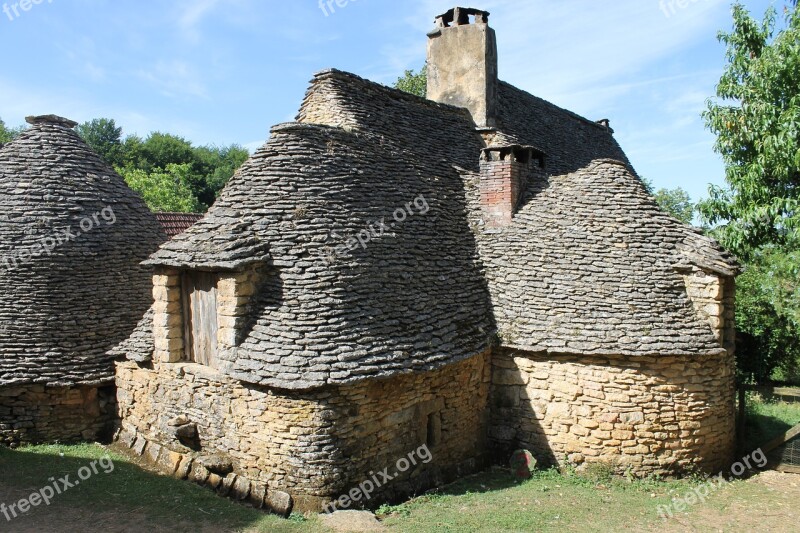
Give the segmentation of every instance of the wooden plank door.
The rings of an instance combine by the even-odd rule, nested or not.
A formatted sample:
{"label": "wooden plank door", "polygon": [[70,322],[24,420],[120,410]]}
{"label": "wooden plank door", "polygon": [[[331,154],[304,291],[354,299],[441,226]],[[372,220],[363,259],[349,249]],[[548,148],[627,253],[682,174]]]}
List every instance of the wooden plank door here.
{"label": "wooden plank door", "polygon": [[206,272],[187,272],[183,277],[184,308],[186,352],[188,360],[211,367],[216,367],[218,325],[217,314],[217,285],[218,277],[214,274]]}

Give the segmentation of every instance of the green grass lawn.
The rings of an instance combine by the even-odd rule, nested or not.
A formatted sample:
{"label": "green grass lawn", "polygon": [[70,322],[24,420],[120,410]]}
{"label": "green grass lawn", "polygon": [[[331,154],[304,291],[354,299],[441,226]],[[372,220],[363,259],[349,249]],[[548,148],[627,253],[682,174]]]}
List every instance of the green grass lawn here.
{"label": "green grass lawn", "polygon": [[748,398],[746,402],[746,413],[747,417],[746,424],[745,450],[754,450],[765,444],[773,438],[800,424],[800,402],[790,403],[785,402],[765,401],[757,394],[748,392]]}
{"label": "green grass lawn", "polygon": [[[534,531],[635,531],[684,530],[687,522],[698,530],[739,531],[719,525],[758,516],[757,508],[773,505],[781,492],[760,484],[740,481],[730,484],[703,504],[698,504],[672,522],[663,523],[657,508],[668,503],[674,495],[682,495],[702,481],[697,479],[675,481],[631,480],[610,477],[601,467],[581,477],[573,472],[542,471],[524,483],[516,481],[507,470],[496,468],[398,506],[384,506],[377,512],[389,532],[484,531],[501,532]],[[39,446],[12,450],[0,448],[0,503],[12,504],[69,473],[74,482],[80,469],[109,455],[114,461],[113,470],[106,474],[101,463],[98,473],[53,499],[51,506],[39,506],[14,521],[12,531],[32,532],[101,530],[108,531],[276,532],[327,532],[318,518],[297,516],[284,520],[219,497],[207,489],[144,470],[130,460],[101,445]],[[751,401],[748,411],[751,443],[757,446],[800,421],[800,405]],[[4,517],[0,514],[0,531],[8,530]],[[786,508],[797,507],[790,500]]]}

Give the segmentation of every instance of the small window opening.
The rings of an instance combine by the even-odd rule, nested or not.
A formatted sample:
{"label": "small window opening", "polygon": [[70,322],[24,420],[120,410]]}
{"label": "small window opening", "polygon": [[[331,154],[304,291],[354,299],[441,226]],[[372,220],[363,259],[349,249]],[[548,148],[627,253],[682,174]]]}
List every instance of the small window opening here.
{"label": "small window opening", "polygon": [[436,412],[428,415],[427,422],[427,428],[426,443],[430,449],[438,445],[441,441],[441,412]]}

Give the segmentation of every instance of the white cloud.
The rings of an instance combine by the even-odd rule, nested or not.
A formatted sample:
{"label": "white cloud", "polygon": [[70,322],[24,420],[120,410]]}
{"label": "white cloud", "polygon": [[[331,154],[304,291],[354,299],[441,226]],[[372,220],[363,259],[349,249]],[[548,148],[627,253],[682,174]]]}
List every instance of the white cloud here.
{"label": "white cloud", "polygon": [[178,60],[166,61],[162,60],[157,62],[151,69],[138,71],[137,75],[142,79],[150,83],[164,95],[173,98],[186,96],[195,98],[208,99],[208,93],[204,81],[204,76],[197,72],[190,63]]}
{"label": "white cloud", "polygon": [[189,1],[180,2],[176,7],[179,13],[177,22],[185,38],[191,42],[195,43],[199,43],[201,39],[201,33],[198,27],[205,17],[211,13],[220,3],[221,0],[193,0]]}

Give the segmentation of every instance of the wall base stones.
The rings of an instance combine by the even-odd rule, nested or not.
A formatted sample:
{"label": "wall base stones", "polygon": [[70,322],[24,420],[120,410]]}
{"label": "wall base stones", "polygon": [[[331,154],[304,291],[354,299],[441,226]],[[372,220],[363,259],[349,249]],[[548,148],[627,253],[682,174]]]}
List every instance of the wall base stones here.
{"label": "wall base stones", "polygon": [[619,473],[628,472],[634,475],[671,475],[699,470],[715,474],[732,462],[735,444],[735,377],[733,356],[651,357],[546,356],[507,351],[497,353],[493,360],[492,418],[490,439],[501,458],[519,448],[529,449],[542,464],[563,464],[606,463]]}
{"label": "wall base stones", "polygon": [[116,417],[116,401],[113,385],[102,387],[47,387],[43,385],[26,385],[0,387],[0,444],[12,446],[52,442],[69,443],[83,441],[107,440],[111,437]]}
{"label": "wall base stones", "polygon": [[[241,493],[247,483],[251,492],[265,490],[265,507],[279,511],[290,496],[295,510],[315,512],[387,467],[391,474],[398,460],[427,444],[432,458],[428,463],[420,462],[375,490],[370,501],[357,502],[356,506],[369,506],[401,498],[479,470],[484,464],[490,378],[488,352],[434,371],[403,375],[386,380],[367,380],[351,385],[303,391],[283,391],[245,384],[198,364],[156,362],[149,368],[130,362],[117,362],[118,401],[122,427],[117,440],[169,473],[208,484],[224,494],[228,489],[223,481],[241,479],[237,490]],[[207,463],[210,457],[223,457],[231,470],[226,476],[199,468],[199,462]]]}
{"label": "wall base stones", "polygon": [[224,456],[184,453],[178,452],[149,440],[128,424],[124,424],[115,437],[118,448],[125,452],[141,458],[157,469],[178,479],[188,480],[215,490],[219,495],[249,504],[258,509],[263,509],[287,518],[293,510],[293,500],[289,494],[278,490],[270,490],[265,482],[249,480],[246,476],[232,472],[232,462]]}

